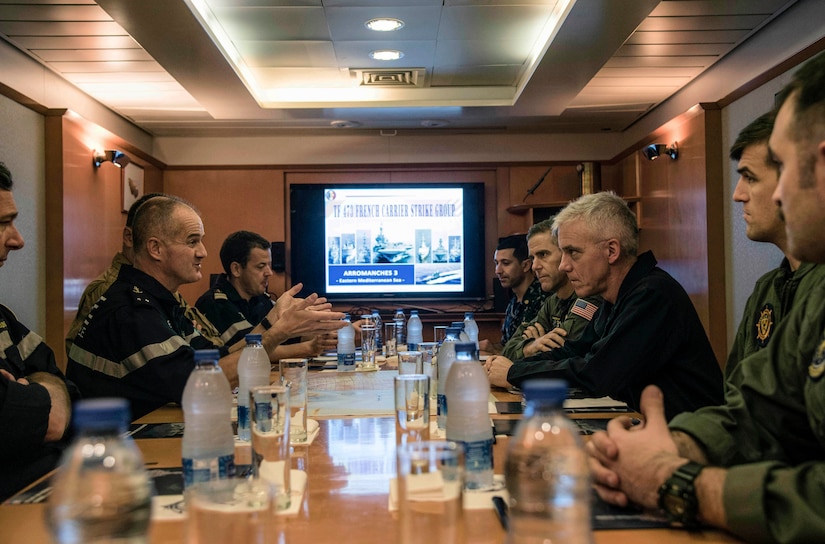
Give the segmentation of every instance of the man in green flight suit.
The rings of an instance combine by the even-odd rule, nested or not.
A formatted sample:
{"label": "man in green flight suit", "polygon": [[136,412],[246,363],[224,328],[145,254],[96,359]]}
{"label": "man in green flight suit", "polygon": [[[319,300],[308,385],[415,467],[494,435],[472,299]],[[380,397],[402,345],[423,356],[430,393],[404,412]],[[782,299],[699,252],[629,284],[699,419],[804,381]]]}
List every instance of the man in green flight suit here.
{"label": "man in green flight suit", "polygon": [[[724,404],[679,415],[667,424],[663,411],[663,393],[657,388],[648,386],[642,394],[641,407],[645,422],[634,426],[628,417],[612,419],[605,432],[596,433],[586,446],[593,480],[601,498],[616,505],[636,504],[646,509],[662,509],[673,522],[689,527],[701,524],[725,529],[750,542],[808,543],[825,541],[825,339],[825,280],[812,287],[804,298],[797,298],[789,315],[782,320],[768,346],[739,362],[726,383]],[[798,70],[778,98],[779,108],[769,142],[771,157],[778,164],[779,178],[773,197],[784,214],[788,253],[801,261],[825,263],[825,150],[825,53],[820,53]]]}
{"label": "man in green flight suit", "polygon": [[759,278],[747,302],[725,369],[725,376],[730,377],[739,363],[747,356],[767,346],[774,333],[779,322],[787,316],[795,300],[803,299],[813,286],[825,277],[825,265],[801,262],[789,253],[784,221],[780,216],[779,209],[771,197],[776,188],[779,175],[778,166],[770,157],[768,143],[774,123],[775,112],[768,112],[753,121],[740,132],[730,151],[730,158],[737,162],[737,171],[740,176],[733,194],[734,201],[742,204],[747,237],[752,241],[772,243],[782,251],[785,257],[779,267],[768,272]]}
{"label": "man in green flight suit", "polygon": [[532,269],[541,285],[542,291],[553,294],[547,297],[533,320],[520,326],[503,348],[502,355],[508,359],[515,361],[562,346],[566,339],[577,339],[587,326],[602,302],[601,297],[596,296],[579,299],[574,291],[566,273],[560,271],[561,252],[557,240],[552,231],[553,217],[530,226],[527,235],[528,252],[532,260]]}

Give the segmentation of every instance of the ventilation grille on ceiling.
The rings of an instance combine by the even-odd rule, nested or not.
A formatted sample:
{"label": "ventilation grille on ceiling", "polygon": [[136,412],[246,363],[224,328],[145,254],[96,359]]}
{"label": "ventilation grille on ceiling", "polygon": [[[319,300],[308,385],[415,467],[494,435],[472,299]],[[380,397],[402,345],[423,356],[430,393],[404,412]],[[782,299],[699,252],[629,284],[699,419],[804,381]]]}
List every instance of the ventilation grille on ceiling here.
{"label": "ventilation grille on ceiling", "polygon": [[423,87],[426,73],[425,69],[406,69],[355,69],[351,71],[360,86],[406,87]]}

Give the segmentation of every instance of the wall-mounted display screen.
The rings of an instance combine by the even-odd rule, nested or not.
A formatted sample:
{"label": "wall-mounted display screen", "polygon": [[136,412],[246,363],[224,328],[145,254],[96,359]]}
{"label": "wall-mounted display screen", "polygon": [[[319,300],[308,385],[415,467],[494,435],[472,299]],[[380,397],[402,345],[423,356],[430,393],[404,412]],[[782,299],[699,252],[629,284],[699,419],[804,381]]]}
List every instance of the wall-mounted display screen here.
{"label": "wall-mounted display screen", "polygon": [[377,185],[349,184],[331,184],[293,185],[290,189],[292,283],[302,282],[307,290],[317,292],[331,299],[384,298],[433,298],[484,299],[484,188],[482,183],[418,183]]}

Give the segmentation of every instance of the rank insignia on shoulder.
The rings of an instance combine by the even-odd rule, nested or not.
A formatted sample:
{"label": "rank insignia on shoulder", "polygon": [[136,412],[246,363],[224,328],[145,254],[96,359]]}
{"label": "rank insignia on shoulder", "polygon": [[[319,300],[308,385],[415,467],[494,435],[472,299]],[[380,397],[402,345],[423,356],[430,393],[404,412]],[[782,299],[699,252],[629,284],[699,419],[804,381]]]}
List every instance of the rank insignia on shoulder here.
{"label": "rank insignia on shoulder", "polygon": [[226,294],[220,291],[215,291],[214,296],[214,300],[228,300],[228,298]]}
{"label": "rank insignia on shoulder", "polygon": [[770,304],[765,304],[760,313],[755,325],[756,331],[756,340],[760,348],[764,348],[770,339],[775,325],[774,314],[774,307]]}
{"label": "rank insignia on shoulder", "polygon": [[809,377],[814,380],[818,380],[825,372],[825,336],[824,334],[815,352],[812,360],[808,368]]}
{"label": "rank insignia on shoulder", "polygon": [[139,287],[135,286],[132,287],[132,292],[135,294],[142,294],[143,292]]}

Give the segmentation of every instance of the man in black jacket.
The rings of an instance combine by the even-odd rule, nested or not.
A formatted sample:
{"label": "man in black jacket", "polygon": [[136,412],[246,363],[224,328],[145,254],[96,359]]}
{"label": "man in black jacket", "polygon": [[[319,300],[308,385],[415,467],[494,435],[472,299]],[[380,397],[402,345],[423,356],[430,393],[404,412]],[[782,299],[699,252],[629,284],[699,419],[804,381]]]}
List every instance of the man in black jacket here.
{"label": "man in black jacket", "polygon": [[665,393],[668,419],[681,412],[719,403],[723,399],[722,374],[700,320],[687,294],[677,281],[657,266],[652,251],[638,255],[638,232],[635,216],[621,198],[608,191],[584,196],[571,203],[556,216],[553,227],[563,254],[559,269],[566,273],[578,297],[603,296],[604,302],[579,340],[567,341],[563,347],[514,363],[502,357],[491,357],[486,364],[492,384],[506,388],[532,378],[560,378],[594,396],[609,396],[628,403],[631,408],[638,409],[642,390],[649,384],[657,384]]}
{"label": "man in black jacket", "polygon": [[[53,352],[38,335],[19,322],[13,312],[0,304],[0,502],[55,467],[68,440],[67,431],[71,414],[70,402],[79,397],[76,387],[66,379],[57,366]],[[11,172],[0,162],[0,268],[5,264],[10,252],[23,248],[24,240],[14,224],[18,212],[12,193],[13,182]]]}

